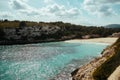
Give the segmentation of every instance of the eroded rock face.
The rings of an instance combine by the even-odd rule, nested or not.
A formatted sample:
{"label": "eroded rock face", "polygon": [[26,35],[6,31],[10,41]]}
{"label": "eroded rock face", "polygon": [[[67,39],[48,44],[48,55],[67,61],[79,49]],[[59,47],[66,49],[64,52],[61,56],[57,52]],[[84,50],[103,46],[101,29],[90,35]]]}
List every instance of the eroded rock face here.
{"label": "eroded rock face", "polygon": [[22,39],[22,37],[27,37],[27,39],[32,38],[34,39],[35,37],[39,37],[43,34],[50,35],[50,34],[54,34],[61,29],[57,26],[52,27],[50,26],[41,26],[43,27],[39,26],[32,26],[34,27],[30,27],[16,28],[5,28],[4,31],[6,39],[11,40],[9,39],[19,40],[17,39]]}
{"label": "eroded rock face", "polygon": [[96,58],[90,62],[88,64],[84,65],[78,69],[77,69],[73,72],[71,74],[73,78],[73,80],[107,80],[107,79],[110,75],[116,68],[116,67],[120,65],[120,38],[119,38],[116,43],[115,43],[111,46],[105,49],[103,52],[101,57]]}
{"label": "eroded rock face", "polygon": [[9,27],[11,28],[7,27],[3,28],[0,29],[1,31],[2,29],[1,34],[3,31],[4,35],[2,33],[3,38],[2,36],[2,39],[0,39],[0,45],[4,45],[15,44],[24,44],[31,43],[44,42],[53,41],[57,41],[61,40],[61,37],[63,36],[59,35],[59,33],[61,30],[62,29],[58,26],[51,26],[47,25],[45,26],[31,26],[17,27],[18,28],[14,27]]}
{"label": "eroded rock face", "polygon": [[96,68],[102,64],[102,63],[106,61],[106,58],[99,58],[101,57],[94,59],[94,60],[87,64],[81,67],[80,67],[78,71],[71,76],[73,76],[73,80],[94,80],[93,76],[92,75],[92,74]]}

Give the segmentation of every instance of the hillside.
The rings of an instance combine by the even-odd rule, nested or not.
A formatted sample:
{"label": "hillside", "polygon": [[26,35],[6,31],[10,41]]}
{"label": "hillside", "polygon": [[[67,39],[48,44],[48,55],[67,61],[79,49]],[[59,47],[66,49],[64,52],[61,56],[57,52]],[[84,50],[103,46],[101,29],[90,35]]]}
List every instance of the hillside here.
{"label": "hillside", "polygon": [[[114,71],[119,65],[120,67],[120,37],[114,44],[108,47],[102,52],[102,56],[94,59],[94,60],[83,66],[77,69],[73,72],[71,73],[73,78],[73,80],[107,80],[107,79]],[[120,76],[116,76],[116,77],[120,77]]]}
{"label": "hillside", "polygon": [[51,22],[47,23],[43,22],[38,22],[22,21],[10,21],[4,20],[6,21],[0,21],[0,44],[4,45],[7,44],[20,44],[33,43],[44,42],[57,41],[61,41],[66,40],[73,39],[77,38],[76,39],[80,38],[78,39],[85,38],[91,38],[106,37],[112,35],[114,33],[120,32],[120,28],[118,29],[119,28],[112,29],[101,27],[96,27],[94,26],[88,27],[80,25],[77,25],[69,23],[57,22]]}
{"label": "hillside", "polygon": [[120,28],[120,24],[110,24],[104,27],[108,28]]}

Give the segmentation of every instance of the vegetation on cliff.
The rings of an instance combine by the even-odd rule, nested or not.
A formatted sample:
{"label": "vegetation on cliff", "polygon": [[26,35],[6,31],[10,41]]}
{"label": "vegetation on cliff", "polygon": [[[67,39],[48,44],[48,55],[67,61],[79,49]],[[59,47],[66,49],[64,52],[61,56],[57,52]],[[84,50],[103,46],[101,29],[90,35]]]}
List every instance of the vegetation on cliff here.
{"label": "vegetation on cliff", "polygon": [[68,39],[79,38],[86,38],[86,35],[91,35],[91,39],[93,37],[106,37],[112,35],[113,33],[120,32],[120,28],[108,28],[92,26],[86,27],[88,26],[77,25],[68,23],[58,22],[51,22],[47,23],[43,22],[37,22],[23,21],[19,21],[17,20],[13,21],[3,20],[5,21],[0,21],[0,42],[4,44],[4,41],[6,45],[8,41],[9,42],[12,42],[17,43],[22,42],[20,43],[24,42],[23,43],[29,42],[28,43],[49,41],[59,41]]}

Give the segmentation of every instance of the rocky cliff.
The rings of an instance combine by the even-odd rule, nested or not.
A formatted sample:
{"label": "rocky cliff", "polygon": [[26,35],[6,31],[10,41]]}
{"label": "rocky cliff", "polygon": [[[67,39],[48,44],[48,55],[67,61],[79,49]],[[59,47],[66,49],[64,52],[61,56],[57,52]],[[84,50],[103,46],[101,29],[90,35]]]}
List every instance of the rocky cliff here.
{"label": "rocky cliff", "polygon": [[[71,73],[73,78],[73,80],[107,80],[108,78],[115,70],[120,64],[120,37],[114,44],[108,47],[102,52],[101,57],[96,58],[92,61],[85,65],[84,65],[81,67],[77,69]],[[116,77],[120,77],[120,76],[116,76]]]}
{"label": "rocky cliff", "polygon": [[75,37],[75,35],[73,34],[66,35],[62,35],[62,33],[66,30],[62,30],[62,28],[58,26],[48,25],[44,25],[42,26],[31,26],[17,27],[18,28],[12,27],[7,27],[0,29],[0,45],[13,44],[21,44],[32,43],[43,42],[56,41],[60,41],[68,39],[71,39]]}
{"label": "rocky cliff", "polygon": [[111,34],[120,32],[120,28],[111,28],[97,27],[93,26],[89,27],[80,25],[70,24],[72,23],[56,22],[47,22],[49,23],[43,22],[39,22],[23,21],[0,21],[0,45],[15,44],[22,44],[31,43],[44,42],[57,41],[70,40],[68,39],[78,38],[76,39],[81,38],[79,39],[84,38],[89,38],[106,37],[111,35]]}

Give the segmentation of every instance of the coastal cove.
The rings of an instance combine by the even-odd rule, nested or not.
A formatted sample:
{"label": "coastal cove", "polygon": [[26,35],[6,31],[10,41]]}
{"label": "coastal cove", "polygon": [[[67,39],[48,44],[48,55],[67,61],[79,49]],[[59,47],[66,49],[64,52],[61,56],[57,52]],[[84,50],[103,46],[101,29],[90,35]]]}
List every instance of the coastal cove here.
{"label": "coastal cove", "polygon": [[0,80],[120,80],[120,20],[120,0],[0,0]]}
{"label": "coastal cove", "polygon": [[87,63],[95,57],[100,56],[100,54],[107,45],[105,44],[87,43],[76,43],[58,42],[53,42],[49,43],[44,43],[32,44],[20,45],[16,45],[0,46],[0,78],[4,80],[16,80],[14,79],[22,80],[34,80],[32,79],[39,80],[48,80],[52,79],[59,80],[57,79],[69,80],[71,75],[69,74],[74,70],[82,65]]}

